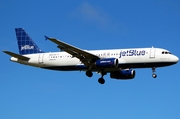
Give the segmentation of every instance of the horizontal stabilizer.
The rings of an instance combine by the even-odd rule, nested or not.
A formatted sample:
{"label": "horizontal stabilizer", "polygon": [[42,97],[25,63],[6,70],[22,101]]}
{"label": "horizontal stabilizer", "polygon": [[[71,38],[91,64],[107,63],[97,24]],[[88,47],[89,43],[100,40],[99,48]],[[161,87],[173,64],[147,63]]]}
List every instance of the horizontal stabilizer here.
{"label": "horizontal stabilizer", "polygon": [[5,53],[11,56],[19,59],[22,60],[28,61],[30,58],[17,54],[9,51],[2,51]]}

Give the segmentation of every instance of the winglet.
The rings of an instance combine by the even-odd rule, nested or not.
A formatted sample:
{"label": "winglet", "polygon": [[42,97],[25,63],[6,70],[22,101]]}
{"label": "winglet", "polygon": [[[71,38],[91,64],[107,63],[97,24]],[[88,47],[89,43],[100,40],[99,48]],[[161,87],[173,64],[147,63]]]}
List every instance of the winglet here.
{"label": "winglet", "polygon": [[46,41],[47,40],[50,38],[46,36],[44,36]]}

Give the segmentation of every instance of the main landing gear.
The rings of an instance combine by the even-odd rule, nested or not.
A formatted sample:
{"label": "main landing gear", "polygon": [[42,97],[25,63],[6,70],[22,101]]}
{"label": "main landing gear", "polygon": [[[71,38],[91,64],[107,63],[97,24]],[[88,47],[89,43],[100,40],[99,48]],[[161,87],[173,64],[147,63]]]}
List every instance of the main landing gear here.
{"label": "main landing gear", "polygon": [[92,71],[86,71],[86,76],[90,77],[94,76],[93,75]]}
{"label": "main landing gear", "polygon": [[104,78],[102,77],[98,79],[98,81],[100,84],[104,84],[105,82]]}
{"label": "main landing gear", "polygon": [[157,77],[156,72],[155,74],[156,70],[155,69],[157,68],[153,67],[152,68],[152,77],[155,78]]}
{"label": "main landing gear", "polygon": [[98,79],[98,81],[100,84],[104,84],[105,82],[104,78],[102,77],[108,73],[104,72],[100,72],[101,74],[101,78]]}
{"label": "main landing gear", "polygon": [[[100,72],[101,74],[101,78],[98,79],[98,81],[100,84],[104,84],[105,82],[104,78],[102,77],[108,73],[104,72]],[[93,75],[92,71],[88,70],[90,71],[86,71],[86,76],[90,77],[94,76]]]}

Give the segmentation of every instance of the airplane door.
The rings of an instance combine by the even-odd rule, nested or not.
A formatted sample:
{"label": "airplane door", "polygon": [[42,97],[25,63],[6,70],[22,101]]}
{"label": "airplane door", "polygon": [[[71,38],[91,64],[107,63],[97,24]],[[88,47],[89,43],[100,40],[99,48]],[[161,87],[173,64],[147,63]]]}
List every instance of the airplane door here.
{"label": "airplane door", "polygon": [[155,58],[155,48],[152,47],[150,50],[150,58]]}
{"label": "airplane door", "polygon": [[43,53],[41,54],[39,54],[39,56],[38,60],[39,64],[42,64],[43,63],[43,59],[44,55]]}

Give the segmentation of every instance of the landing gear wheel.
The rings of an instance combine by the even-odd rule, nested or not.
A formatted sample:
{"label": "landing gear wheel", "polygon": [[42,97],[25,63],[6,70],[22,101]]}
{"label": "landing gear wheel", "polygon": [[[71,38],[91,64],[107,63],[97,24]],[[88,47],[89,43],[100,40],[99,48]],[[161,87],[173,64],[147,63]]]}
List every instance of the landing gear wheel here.
{"label": "landing gear wheel", "polygon": [[152,74],[152,77],[155,78],[158,76],[156,74]]}
{"label": "landing gear wheel", "polygon": [[106,81],[102,78],[99,78],[98,81],[100,84],[104,84],[105,82]]}
{"label": "landing gear wheel", "polygon": [[90,77],[94,76],[93,75],[92,71],[86,71],[86,76]]}

